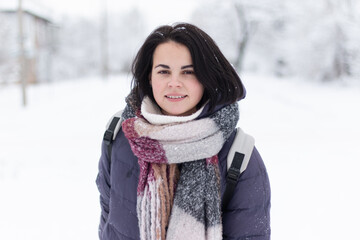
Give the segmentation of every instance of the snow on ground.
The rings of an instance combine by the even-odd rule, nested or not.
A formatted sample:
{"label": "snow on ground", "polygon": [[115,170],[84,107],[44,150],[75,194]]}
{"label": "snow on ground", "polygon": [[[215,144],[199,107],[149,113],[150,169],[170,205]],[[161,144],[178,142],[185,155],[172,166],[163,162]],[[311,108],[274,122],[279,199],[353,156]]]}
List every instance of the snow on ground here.
{"label": "snow on ground", "polygon": [[274,240],[284,240],[355,239],[358,235],[360,191],[359,185],[360,181],[359,169],[360,149],[358,145],[360,141],[360,114],[359,110],[360,96],[360,88],[347,88],[340,85],[322,85],[306,83],[295,81],[282,81],[266,78],[259,78],[255,76],[245,76],[244,80],[248,90],[248,98],[242,105],[243,127],[256,137],[258,147],[266,163],[270,177],[272,192],[272,224]]}
{"label": "snow on ground", "polygon": [[[13,240],[97,239],[97,227],[99,220],[99,211],[98,194],[95,183],[101,140],[106,123],[112,114],[124,107],[124,98],[129,90],[129,76],[115,76],[104,82],[98,79],[87,79],[32,86],[29,90],[29,106],[25,109],[21,107],[20,89],[16,86],[0,87],[0,239]],[[242,78],[247,88],[247,98],[240,103],[241,113],[239,125],[256,138],[256,144],[267,166],[272,188],[272,240],[283,240],[354,239],[357,235],[360,195],[359,187],[360,177],[358,173],[360,152],[358,145],[360,141],[359,113],[360,89],[335,85],[322,85],[295,80],[289,81],[274,79],[268,77],[245,74]]]}

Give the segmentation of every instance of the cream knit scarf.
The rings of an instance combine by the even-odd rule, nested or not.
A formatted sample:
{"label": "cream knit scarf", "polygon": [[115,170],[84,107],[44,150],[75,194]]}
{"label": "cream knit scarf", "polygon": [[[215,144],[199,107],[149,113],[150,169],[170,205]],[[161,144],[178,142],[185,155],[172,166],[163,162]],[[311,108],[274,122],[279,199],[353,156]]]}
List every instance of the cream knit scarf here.
{"label": "cream knit scarf", "polygon": [[239,116],[237,103],[225,106],[207,118],[197,119],[203,109],[190,116],[185,117],[161,116],[159,109],[153,104],[149,98],[145,98],[142,104],[141,115],[127,119],[122,124],[123,131],[129,142],[133,153],[137,156],[140,169],[140,173],[137,192],[137,213],[139,222],[140,236],[141,240],[171,240],[175,239],[218,240],[222,239],[220,181],[217,155],[221,148],[236,126]]}

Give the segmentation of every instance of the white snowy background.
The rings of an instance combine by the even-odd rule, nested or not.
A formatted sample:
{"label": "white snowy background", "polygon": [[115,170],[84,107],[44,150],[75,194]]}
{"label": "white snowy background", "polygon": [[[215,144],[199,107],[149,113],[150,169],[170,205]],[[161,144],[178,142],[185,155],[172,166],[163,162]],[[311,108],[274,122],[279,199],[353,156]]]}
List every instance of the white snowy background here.
{"label": "white snowy background", "polygon": [[[20,86],[15,84],[0,85],[0,240],[53,240],[98,239],[97,232],[100,214],[99,197],[95,182],[101,142],[106,123],[113,114],[125,105],[124,99],[130,88],[131,75],[123,72],[128,72],[129,64],[144,37],[157,25],[182,20],[191,21],[202,27],[216,40],[223,51],[232,62],[237,62],[238,43],[244,40],[243,35],[236,33],[249,31],[249,40],[243,62],[236,67],[242,68],[240,75],[247,89],[247,96],[240,104],[241,113],[239,126],[255,137],[257,146],[268,169],[272,191],[271,227],[273,240],[318,240],[359,239],[358,231],[360,211],[360,176],[359,172],[360,162],[360,114],[359,110],[360,98],[360,63],[359,5],[356,1],[320,0],[315,2],[310,0],[274,1],[269,2],[264,0],[190,1],[169,5],[167,1],[133,1],[136,8],[124,3],[121,14],[115,14],[122,7],[109,0],[109,27],[110,68],[113,74],[106,81],[98,77],[100,70],[90,66],[96,66],[101,63],[97,57],[99,44],[96,15],[101,4],[95,1],[60,1],[49,0],[48,3],[57,3],[56,9],[65,11],[69,15],[56,15],[60,27],[53,81],[28,87],[28,107],[22,107]],[[240,22],[232,4],[236,4],[245,17]]]}
{"label": "white snowy background", "polygon": [[[0,206],[0,239],[18,240],[27,239],[97,239],[97,227],[99,220],[99,210],[98,193],[95,183],[102,136],[106,123],[112,114],[124,107],[124,99],[129,89],[130,77],[126,76],[114,76],[105,82],[97,78],[35,86],[29,89],[30,106],[24,110],[20,105],[20,90],[15,86],[0,90],[0,107],[1,111],[0,126],[0,187],[1,191]],[[324,86],[294,79],[290,81],[245,73],[242,77],[248,92],[246,99],[241,102],[241,119],[238,125],[256,138],[256,144],[266,164],[270,178],[272,190],[272,239],[280,240],[357,239],[360,210],[359,169],[360,115],[358,109],[360,98],[360,89],[347,87],[337,84]]]}

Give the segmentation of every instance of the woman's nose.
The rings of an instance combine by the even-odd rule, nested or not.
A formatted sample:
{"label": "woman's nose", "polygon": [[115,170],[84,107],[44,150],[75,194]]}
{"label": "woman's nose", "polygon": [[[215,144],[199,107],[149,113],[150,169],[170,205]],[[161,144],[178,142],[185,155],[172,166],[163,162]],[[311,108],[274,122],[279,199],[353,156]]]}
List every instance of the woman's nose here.
{"label": "woman's nose", "polygon": [[171,87],[180,87],[182,86],[182,82],[180,81],[179,76],[175,75],[174,76],[173,75],[168,83],[168,86]]}

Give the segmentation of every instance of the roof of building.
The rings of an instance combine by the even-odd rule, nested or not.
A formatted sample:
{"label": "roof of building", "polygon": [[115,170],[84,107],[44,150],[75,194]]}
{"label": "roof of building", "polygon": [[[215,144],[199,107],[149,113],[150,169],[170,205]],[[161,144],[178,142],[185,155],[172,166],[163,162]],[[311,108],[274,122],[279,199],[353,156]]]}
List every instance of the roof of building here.
{"label": "roof of building", "polygon": [[[53,18],[52,17],[52,10],[44,5],[39,3],[35,3],[31,1],[23,1],[23,11],[33,16],[41,19],[47,22],[54,22]],[[4,12],[13,13],[17,12],[18,8],[18,1],[16,0],[8,0],[6,1],[0,1],[0,12]]]}

